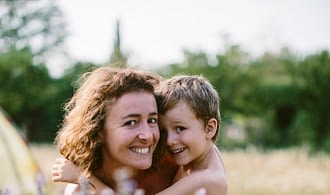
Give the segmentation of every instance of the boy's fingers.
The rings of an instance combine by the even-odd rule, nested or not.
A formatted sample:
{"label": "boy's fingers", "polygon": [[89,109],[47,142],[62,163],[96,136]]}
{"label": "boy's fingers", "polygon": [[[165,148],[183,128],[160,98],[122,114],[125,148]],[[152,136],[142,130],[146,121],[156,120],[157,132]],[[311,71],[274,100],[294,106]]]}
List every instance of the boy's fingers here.
{"label": "boy's fingers", "polygon": [[61,163],[63,160],[63,158],[59,158],[61,157],[55,159],[55,163]]}
{"label": "boy's fingers", "polygon": [[52,168],[53,170],[57,170],[58,169],[58,165],[57,164],[53,164]]}
{"label": "boy's fingers", "polygon": [[52,179],[52,181],[56,182],[59,181],[59,177],[57,176],[53,176]]}
{"label": "boy's fingers", "polygon": [[60,178],[61,176],[61,174],[59,172],[53,171],[51,174],[52,177],[55,178]]}

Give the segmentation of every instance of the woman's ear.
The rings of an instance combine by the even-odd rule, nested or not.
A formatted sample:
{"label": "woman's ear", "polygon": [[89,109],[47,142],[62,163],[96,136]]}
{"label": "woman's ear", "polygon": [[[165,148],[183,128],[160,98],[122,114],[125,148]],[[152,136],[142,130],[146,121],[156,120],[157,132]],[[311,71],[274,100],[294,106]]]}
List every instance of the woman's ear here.
{"label": "woman's ear", "polygon": [[211,120],[210,118],[206,125],[206,137],[212,139],[216,133],[218,125],[218,123],[216,119],[215,118],[211,118]]}

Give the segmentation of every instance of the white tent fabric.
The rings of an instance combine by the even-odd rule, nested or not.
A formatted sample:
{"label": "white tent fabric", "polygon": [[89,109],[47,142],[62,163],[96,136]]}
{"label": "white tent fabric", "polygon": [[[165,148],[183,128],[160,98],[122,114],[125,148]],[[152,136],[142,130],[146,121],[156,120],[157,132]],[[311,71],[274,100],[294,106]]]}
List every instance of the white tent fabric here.
{"label": "white tent fabric", "polygon": [[25,143],[14,124],[10,121],[8,116],[0,106],[0,194],[40,194],[40,189],[42,182],[43,175],[40,170],[27,144]]}

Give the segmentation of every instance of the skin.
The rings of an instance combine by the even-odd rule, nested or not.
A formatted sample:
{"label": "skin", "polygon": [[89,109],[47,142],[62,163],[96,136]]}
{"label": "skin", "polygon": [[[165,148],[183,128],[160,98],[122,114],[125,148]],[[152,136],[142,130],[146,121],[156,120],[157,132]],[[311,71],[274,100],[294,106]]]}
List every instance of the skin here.
{"label": "skin", "polygon": [[196,119],[195,114],[191,110],[189,106],[185,103],[180,103],[172,109],[166,112],[161,118],[163,122],[164,129],[166,129],[168,135],[167,140],[168,151],[175,160],[178,165],[182,165],[187,171],[195,161],[201,161],[205,157],[212,146],[212,142],[211,144],[204,129],[204,125],[201,121]]}
{"label": "skin", "polygon": [[180,102],[161,116],[162,126],[166,131],[168,135],[167,140],[168,150],[171,155],[177,164],[180,165],[172,185],[165,190],[156,195],[168,195],[173,194],[188,195],[193,193],[200,188],[205,188],[208,195],[217,195],[226,194],[227,188],[225,172],[220,152],[214,144],[211,138],[215,135],[217,127],[217,120],[211,118],[206,125],[199,119],[198,119],[187,103],[183,102]]}
{"label": "skin", "polygon": [[105,172],[119,168],[124,165],[138,169],[146,169],[150,167],[152,163],[152,156],[159,138],[158,117],[156,103],[154,96],[152,94],[141,91],[142,92],[133,92],[127,93],[120,97],[110,110],[106,117],[104,128],[105,128],[104,144],[105,142],[106,144],[103,151],[104,160],[103,164],[110,163],[106,166],[107,170],[99,170],[99,172]]}
{"label": "skin", "polygon": [[[170,182],[173,178],[176,167],[166,159],[161,162],[163,168],[160,171],[151,173],[143,171],[150,167],[152,163],[152,156],[159,139],[158,112],[155,99],[152,94],[141,92],[135,92],[131,93],[128,93],[122,96],[113,107],[106,119],[105,127],[106,131],[106,140],[107,146],[105,149],[103,156],[106,157],[103,164],[108,166],[104,166],[94,175],[108,186],[114,186],[115,181],[110,176],[114,175],[114,170],[123,166],[132,167],[136,170],[133,176],[136,181],[138,181],[137,186],[139,188],[145,189],[146,194],[153,194],[169,186]],[[152,180],[154,185],[149,185]]]}
{"label": "skin", "polygon": [[[139,183],[138,187],[148,190],[146,194],[169,195],[175,194],[186,195],[190,195],[201,189],[209,195],[225,195],[227,192],[227,186],[224,166],[220,152],[214,144],[212,140],[217,127],[217,120],[211,118],[206,125],[201,120],[197,119],[194,113],[186,103],[181,102],[168,111],[163,115],[161,115],[162,127],[166,130],[168,135],[167,140],[168,149],[171,156],[167,161],[163,161],[159,166],[158,171],[146,175],[140,174],[140,177],[135,178]],[[179,170],[173,164],[172,160],[179,165]],[[172,177],[176,171],[176,177]],[[173,182],[169,185],[169,180]]]}
{"label": "skin", "polygon": [[[114,178],[112,177],[116,169],[124,167],[131,167],[135,174],[134,176],[144,181],[149,178],[157,180],[163,184],[158,186],[153,189],[147,190],[151,193],[164,189],[169,182],[163,179],[160,179],[158,175],[149,174],[145,174],[142,170],[148,169],[152,163],[152,156],[159,139],[158,114],[156,101],[154,95],[145,91],[136,91],[134,92],[129,92],[121,96],[113,106],[107,112],[105,120],[104,131],[105,131],[104,142],[102,167],[98,171],[93,174],[98,178],[106,185],[114,188]],[[62,160],[56,160],[52,173],[54,181],[62,181],[61,178],[65,177],[69,171],[63,171],[61,163],[68,163],[68,161]],[[74,194],[78,191],[78,185],[69,185],[65,193],[68,194]],[[138,184],[139,186],[143,186],[143,182]]]}

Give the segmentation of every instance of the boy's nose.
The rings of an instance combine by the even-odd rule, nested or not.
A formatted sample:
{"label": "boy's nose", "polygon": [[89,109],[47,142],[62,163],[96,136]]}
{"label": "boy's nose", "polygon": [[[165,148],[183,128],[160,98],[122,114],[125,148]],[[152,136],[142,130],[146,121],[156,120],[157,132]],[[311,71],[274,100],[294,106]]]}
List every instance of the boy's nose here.
{"label": "boy's nose", "polygon": [[177,135],[174,133],[170,131],[167,133],[167,138],[166,142],[168,146],[176,145],[177,143]]}

